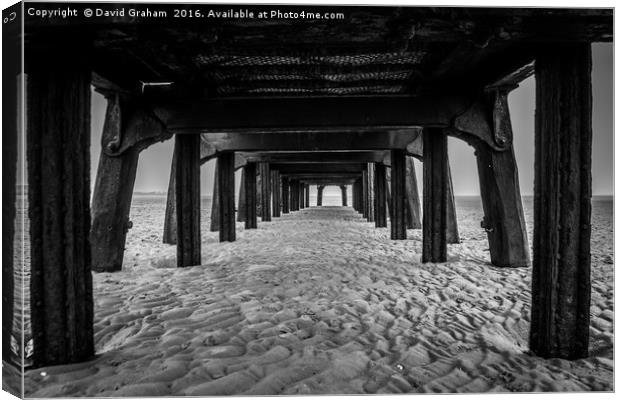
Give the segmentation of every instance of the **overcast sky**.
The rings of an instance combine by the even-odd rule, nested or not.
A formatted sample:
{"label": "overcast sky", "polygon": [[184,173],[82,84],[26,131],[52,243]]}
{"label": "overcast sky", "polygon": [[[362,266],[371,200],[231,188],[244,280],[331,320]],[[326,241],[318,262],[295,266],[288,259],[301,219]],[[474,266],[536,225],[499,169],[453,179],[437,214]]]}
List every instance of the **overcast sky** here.
{"label": "overcast sky", "polygon": [[[592,161],[593,195],[613,195],[613,48],[612,44],[593,44],[593,148]],[[521,192],[526,195],[533,194],[535,80],[531,77],[521,83],[520,87],[511,93],[509,100],[511,117],[513,126],[515,151],[519,172]],[[134,191],[147,192],[158,191],[162,192],[167,191],[174,139],[153,145],[141,153]],[[449,153],[455,195],[479,195],[477,168],[472,149],[461,140],[449,138]],[[91,181],[94,185],[100,150],[100,141],[106,105],[105,100],[100,94],[94,94],[92,104],[92,112]],[[202,194],[211,195],[214,169],[214,162],[209,162],[201,168]],[[422,174],[421,163],[416,162],[416,169],[418,176],[418,184],[422,182]],[[338,193],[336,187],[325,194]]]}

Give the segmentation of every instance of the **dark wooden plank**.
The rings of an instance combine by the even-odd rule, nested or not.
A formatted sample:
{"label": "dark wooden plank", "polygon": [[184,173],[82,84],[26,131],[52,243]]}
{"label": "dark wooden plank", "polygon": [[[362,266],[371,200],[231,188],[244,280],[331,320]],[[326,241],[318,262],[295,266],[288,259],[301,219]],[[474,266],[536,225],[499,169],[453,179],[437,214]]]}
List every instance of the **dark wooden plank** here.
{"label": "dark wooden plank", "polygon": [[167,197],[164,221],[163,243],[170,244],[176,244],[177,236],[177,227],[176,222],[177,218],[176,213],[176,176],[177,156],[176,141],[173,153],[172,161]]}
{"label": "dark wooden plank", "polygon": [[423,167],[424,180],[423,205],[424,209],[423,220],[423,249],[422,262],[445,262],[447,258],[447,243],[446,239],[447,227],[448,181],[447,138],[443,129],[425,129],[423,133],[424,147],[424,160]]}
{"label": "dark wooden plank", "polygon": [[342,205],[343,207],[347,207],[348,206],[347,189],[346,185],[340,185],[341,193]]}
{"label": "dark wooden plank", "polygon": [[362,192],[362,216],[367,219],[368,217],[369,210],[368,195],[368,173],[365,169],[362,173],[362,182],[361,186]]}
{"label": "dark wooden plank", "polygon": [[404,240],[407,238],[406,223],[406,206],[405,202],[406,192],[406,154],[404,150],[392,150],[391,155],[391,205],[391,216],[390,223],[392,240]]}
{"label": "dark wooden plank", "polygon": [[[126,236],[131,226],[129,216],[140,150],[134,146],[118,157],[109,157],[103,149],[100,154],[92,202],[92,226],[90,236],[92,260],[92,270],[98,272],[112,272],[121,270],[125,248]],[[108,103],[102,135],[102,143],[108,142],[112,137],[120,135],[122,122],[124,114],[119,94],[107,97]]]}
{"label": "dark wooden plank", "polygon": [[407,155],[406,164],[406,201],[407,229],[418,229],[422,228],[421,217],[420,202],[413,157]]}
{"label": "dark wooden plank", "polygon": [[266,222],[271,221],[271,180],[270,167],[269,163],[262,162],[258,164],[259,166],[259,173],[261,177],[260,181],[261,201],[261,221]]}
{"label": "dark wooden plank", "polygon": [[304,204],[306,208],[309,208],[310,206],[310,189],[309,184],[305,183],[304,186]]}
{"label": "dark wooden plank", "polygon": [[317,206],[321,207],[322,206],[323,198],[323,193],[325,186],[326,185],[317,185]]}
{"label": "dark wooden plank", "polygon": [[216,169],[217,173],[216,180],[218,182],[219,194],[219,234],[220,242],[232,242],[236,240],[235,211],[235,186],[234,182],[235,166],[235,160],[234,153],[230,152],[218,155]]}
{"label": "dark wooden plank", "polygon": [[237,222],[244,222],[246,219],[246,201],[247,201],[245,193],[246,187],[246,169],[244,165],[241,172],[241,180],[240,182],[239,193],[237,211]]}
{"label": "dark wooden plank", "polygon": [[482,203],[484,211],[484,219],[481,225],[486,230],[489,243],[491,262],[495,265],[501,267],[524,267],[530,265],[529,248],[519,185],[518,171],[513,149],[501,152],[495,151],[482,143],[476,149]]}
{"label": "dark wooden plank", "polygon": [[386,196],[386,167],[381,163],[375,163],[374,200],[375,226],[378,228],[387,227],[387,212],[386,205],[387,201]]}
{"label": "dark wooden plank", "polygon": [[42,60],[29,59],[27,119],[28,123],[27,147],[29,216],[30,220],[31,266],[30,295],[32,329],[34,342],[33,364],[37,367],[86,361],[94,355],[93,328],[93,304],[90,239],[90,134],[91,90],[90,86],[91,72],[88,66],[76,58],[77,50],[63,51],[58,48],[53,58]]}
{"label": "dark wooden plank", "polygon": [[374,186],[374,177],[375,173],[374,168],[374,163],[367,163],[367,185],[368,209],[367,222],[374,222],[375,220],[374,193],[375,195]]}
{"label": "dark wooden plank", "polygon": [[201,264],[200,213],[200,137],[195,135],[182,136],[176,135],[175,140],[175,148],[177,152],[177,163],[175,167],[177,224],[177,267],[183,267]]}
{"label": "dark wooden plank", "polygon": [[244,166],[243,173],[245,176],[244,184],[245,188],[244,191],[246,208],[245,229],[257,229],[257,194],[256,163],[249,162]]}
{"label": "dark wooden plank", "polygon": [[220,159],[218,155],[215,166],[214,173],[211,208],[210,221],[210,231],[215,232],[220,231],[220,200],[221,196],[220,181],[219,177],[220,173]]}
{"label": "dark wooden plank", "polygon": [[447,159],[448,166],[447,167],[447,174],[448,174],[446,182],[447,199],[446,212],[446,239],[447,243],[454,244],[460,243],[457,220],[455,200],[454,197],[452,180],[450,167]]}
{"label": "dark wooden plank", "polygon": [[281,200],[280,179],[280,175],[278,170],[272,170],[271,173],[272,195],[272,209],[273,217],[281,217]]}
{"label": "dark wooden plank", "polygon": [[536,95],[534,225],[532,287],[532,308],[530,338],[530,349],[540,357],[574,359],[588,356],[591,287],[590,278],[591,190],[592,117],[591,47],[588,43],[557,45],[546,47],[538,56],[536,62]]}
{"label": "dark wooden plank", "polygon": [[291,212],[290,203],[290,183],[288,178],[286,177],[281,177],[282,185],[282,212],[283,214],[287,214]]}

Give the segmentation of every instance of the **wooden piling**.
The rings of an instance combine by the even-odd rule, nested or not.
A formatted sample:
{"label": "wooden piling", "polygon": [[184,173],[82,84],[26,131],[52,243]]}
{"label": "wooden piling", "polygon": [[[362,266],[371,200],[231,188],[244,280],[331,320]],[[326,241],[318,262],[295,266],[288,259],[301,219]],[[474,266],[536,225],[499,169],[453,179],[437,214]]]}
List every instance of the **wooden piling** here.
{"label": "wooden piling", "polygon": [[557,44],[546,47],[536,59],[535,177],[534,194],[534,224],[530,348],[536,355],[546,358],[578,359],[588,356],[591,287],[590,278],[591,194],[592,108],[591,65],[591,45],[587,43]]}
{"label": "wooden piling", "polygon": [[304,197],[305,195],[304,201],[305,207],[308,208],[310,207],[310,187],[308,183],[304,184]]}
{"label": "wooden piling", "polygon": [[408,229],[418,229],[422,228],[421,220],[420,203],[419,195],[413,157],[407,155],[406,162],[406,186],[407,226]]}
{"label": "wooden piling", "polygon": [[79,48],[75,40],[73,45],[68,49],[53,47],[56,52],[43,59],[28,59],[27,118],[29,131],[26,136],[30,235],[30,287],[31,323],[34,345],[32,358],[34,367],[83,362],[94,356],[93,325],[93,300],[91,266],[90,229],[90,155],[91,71],[84,61],[78,58],[87,50]]}
{"label": "wooden piling", "polygon": [[447,185],[446,189],[447,193],[446,218],[446,239],[447,243],[454,244],[460,243],[456,210],[450,166],[449,165],[449,160],[447,160]]}
{"label": "wooden piling", "polygon": [[317,185],[317,206],[322,206],[323,194],[323,190],[324,192],[325,185]]}
{"label": "wooden piling", "polygon": [[519,186],[518,172],[513,149],[500,152],[493,150],[483,143],[476,147],[476,155],[479,175],[481,196],[484,213],[484,219],[480,225],[487,231],[491,260],[494,265],[501,267],[524,267],[530,265],[529,248]]}
{"label": "wooden piling", "polygon": [[271,193],[271,179],[269,163],[265,162],[259,162],[259,173],[261,177],[260,183],[261,199],[261,221],[266,222],[271,221],[271,209],[270,205]]}
{"label": "wooden piling", "polygon": [[176,142],[175,144],[173,154],[169,184],[167,194],[166,209],[165,211],[164,222],[163,243],[170,244],[176,244],[177,237],[176,214],[176,173],[177,155]]}
{"label": "wooden piling", "polygon": [[220,230],[220,220],[219,216],[220,208],[220,189],[218,175],[219,177],[220,162],[218,157],[216,161],[214,172],[213,186],[211,207],[210,224],[210,232],[216,232]]}
{"label": "wooden piling", "polygon": [[398,149],[391,151],[391,205],[392,212],[390,222],[392,240],[404,240],[407,238],[406,225],[406,206],[405,202],[406,192],[406,151]]}
{"label": "wooden piling", "polygon": [[242,183],[244,187],[243,191],[245,199],[245,229],[257,229],[257,198],[256,175],[256,163],[248,162],[243,168],[243,173],[246,178]]}
{"label": "wooden piling", "polygon": [[183,267],[197,265],[201,263],[200,215],[200,135],[175,135],[175,147],[177,151],[176,178],[177,240],[177,267]]}
{"label": "wooden piling", "polygon": [[375,177],[374,186],[374,205],[375,223],[375,227],[379,228],[383,227],[387,227],[386,197],[386,180],[385,165],[381,163],[375,163],[374,172]]}
{"label": "wooden piling", "polygon": [[349,206],[348,205],[347,193],[347,189],[346,185],[342,185],[340,186],[341,192],[342,206],[345,207]]}
{"label": "wooden piling", "polygon": [[374,163],[367,163],[367,187],[368,209],[367,222],[375,222],[374,193],[374,177],[375,173],[374,168]]}
{"label": "wooden piling", "polygon": [[281,201],[280,186],[280,182],[279,171],[275,170],[271,170],[272,184],[272,209],[273,217],[281,217]]}
{"label": "wooden piling", "polygon": [[281,178],[282,182],[282,214],[286,214],[290,213],[290,185],[289,180],[286,176]]}
{"label": "wooden piling", "polygon": [[423,164],[424,176],[424,196],[423,201],[424,205],[423,224],[423,247],[422,262],[445,262],[447,258],[447,245],[446,238],[447,230],[448,177],[447,144],[447,136],[442,129],[427,128],[423,132],[424,160]]}
{"label": "wooden piling", "polygon": [[219,192],[219,234],[220,242],[232,242],[236,240],[234,189],[235,189],[234,178],[235,171],[234,158],[234,151],[218,154],[216,167]]}
{"label": "wooden piling", "polygon": [[245,184],[246,178],[246,169],[242,167],[241,174],[239,193],[237,207],[237,222],[244,222],[246,219],[246,199],[245,190],[246,182]]}
{"label": "wooden piling", "polygon": [[362,182],[361,186],[362,194],[362,216],[367,219],[368,217],[368,211],[369,207],[368,198],[368,172],[365,168],[362,172]]}
{"label": "wooden piling", "polygon": [[[134,147],[117,157],[110,157],[102,150],[100,155],[92,203],[92,227],[90,235],[92,260],[92,270],[99,272],[121,271],[127,232],[130,227],[129,215],[139,155],[139,150]],[[107,97],[108,102],[102,135],[102,143],[106,143],[113,137],[120,134],[122,108],[119,94],[113,94]]]}

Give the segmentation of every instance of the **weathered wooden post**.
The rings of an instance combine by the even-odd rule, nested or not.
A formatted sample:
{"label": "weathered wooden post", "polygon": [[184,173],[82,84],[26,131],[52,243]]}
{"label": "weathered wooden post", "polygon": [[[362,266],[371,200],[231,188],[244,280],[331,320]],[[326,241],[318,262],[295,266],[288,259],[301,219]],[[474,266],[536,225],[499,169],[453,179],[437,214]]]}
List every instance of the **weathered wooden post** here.
{"label": "weathered wooden post", "polygon": [[290,179],[290,210],[293,211],[298,211],[299,209],[299,195],[298,188],[299,190],[298,181],[294,179]]}
{"label": "weathered wooden post", "polygon": [[183,267],[201,264],[200,214],[200,135],[175,135],[175,147],[177,151],[176,178],[175,176],[176,186],[177,234],[177,267]]}
{"label": "weathered wooden post", "polygon": [[286,214],[290,213],[290,183],[288,178],[287,177],[283,177],[281,178],[282,182],[282,211],[285,215]]}
{"label": "weathered wooden post", "polygon": [[406,225],[406,206],[405,202],[406,194],[406,153],[404,150],[396,149],[391,151],[391,205],[392,212],[390,221],[391,231],[391,240],[403,240],[407,238]]}
{"label": "weathered wooden post", "polygon": [[256,175],[256,163],[252,162],[248,162],[243,168],[243,175],[247,177],[242,183],[244,189],[243,191],[245,199],[245,229],[257,229],[257,198]]}
{"label": "weathered wooden post", "polygon": [[111,93],[107,97],[108,102],[101,143],[102,145],[92,201],[92,220],[91,241],[92,269],[97,272],[121,271],[127,233],[130,227],[129,215],[139,156],[139,149],[135,147],[129,149],[120,156],[112,157],[107,154],[105,146],[112,141],[120,140],[122,120],[125,116],[126,109],[121,106],[120,95]]}
{"label": "weathered wooden post", "polygon": [[456,212],[455,200],[453,191],[453,187],[449,162],[447,159],[447,185],[446,189],[447,193],[446,218],[446,239],[447,243],[454,244],[460,243],[460,242]]}
{"label": "weathered wooden post", "polygon": [[[35,367],[82,362],[94,356],[93,326],[93,300],[89,233],[90,229],[90,154],[91,71],[88,62],[88,50],[80,46],[79,38],[53,37],[46,44],[26,55],[28,132],[26,136],[31,257],[30,298],[33,339],[33,363]],[[63,43],[73,44],[63,47]]]}
{"label": "weathered wooden post", "polygon": [[246,197],[245,192],[246,182],[245,184],[246,178],[246,168],[242,168],[241,173],[240,185],[239,190],[239,195],[237,209],[237,222],[244,222],[246,219]]}
{"label": "weathered wooden post", "polygon": [[406,201],[407,209],[407,229],[419,229],[422,227],[421,220],[420,203],[413,157],[407,155],[406,162],[406,189],[407,197]]}
{"label": "weathered wooden post", "polygon": [[368,220],[369,210],[368,187],[368,170],[365,168],[362,173],[362,209],[362,216]]}
{"label": "weathered wooden post", "polygon": [[214,172],[213,186],[212,197],[211,209],[210,222],[210,232],[216,232],[220,230],[220,215],[219,217],[220,209],[220,181],[219,183],[220,158],[218,157],[216,161]]}
{"label": "weathered wooden post", "polygon": [[[235,171],[234,156],[234,152],[226,152],[218,155],[217,160],[216,171],[218,171],[217,178],[219,189],[219,232],[220,242],[231,242],[236,240],[234,189],[235,189],[234,178]],[[268,177],[270,175],[263,175]]]}
{"label": "weathered wooden post", "polygon": [[374,177],[375,173],[374,168],[374,163],[367,163],[367,187],[368,209],[367,222],[375,222],[374,196],[374,182],[375,178]]}
{"label": "weathered wooden post", "polygon": [[271,210],[270,206],[271,190],[271,181],[270,168],[269,163],[265,162],[259,162],[259,173],[261,177],[260,183],[261,197],[261,221],[266,222],[271,220]]}
{"label": "weathered wooden post", "polygon": [[387,227],[386,197],[386,168],[384,164],[380,163],[375,163],[374,199],[375,227],[379,228],[382,227]]}
{"label": "weathered wooden post", "polygon": [[173,155],[169,182],[167,194],[166,210],[164,220],[163,243],[170,244],[176,244],[177,237],[176,214],[176,172],[177,156],[176,143],[173,151]]}
{"label": "weathered wooden post", "polygon": [[423,164],[424,176],[424,190],[423,239],[423,249],[422,262],[445,262],[447,258],[447,244],[446,239],[447,231],[448,176],[447,141],[447,136],[443,129],[428,128],[423,130],[424,150],[423,154],[424,160]]}
{"label": "weathered wooden post", "polygon": [[341,185],[340,187],[341,191],[342,205],[343,207],[347,207],[348,205],[347,193],[347,189],[346,185]]}
{"label": "weathered wooden post", "polygon": [[305,200],[305,185],[303,182],[299,182],[298,190],[299,200],[299,208],[300,210],[305,208],[306,207]]}
{"label": "weathered wooden post", "polygon": [[588,357],[591,287],[590,276],[591,192],[592,100],[591,73],[591,47],[589,43],[548,45],[536,58],[536,97],[534,223],[532,290],[532,307],[530,337],[530,348],[536,355],[547,358],[559,358],[574,359]]}
{"label": "weathered wooden post", "polygon": [[325,185],[317,185],[317,206],[322,206],[323,194],[323,190],[324,192]]}
{"label": "weathered wooden post", "polygon": [[481,141],[474,143],[476,157],[477,161],[482,203],[485,216],[481,226],[486,230],[489,243],[491,261],[494,265],[504,267],[521,267],[530,265],[529,249],[520,191],[518,173],[513,147],[511,143],[512,131],[507,97],[509,92],[513,87],[504,88],[500,87],[493,90],[494,100],[493,120],[498,127],[498,133],[509,140],[510,145],[503,151],[497,151]]}
{"label": "weathered wooden post", "polygon": [[305,185],[304,183],[304,193],[305,197],[304,204],[305,202],[305,207],[308,208],[310,207],[310,185],[306,183]]}
{"label": "weathered wooden post", "polygon": [[275,170],[271,170],[272,184],[272,203],[273,217],[280,217],[281,210],[280,189],[280,184],[279,171]]}

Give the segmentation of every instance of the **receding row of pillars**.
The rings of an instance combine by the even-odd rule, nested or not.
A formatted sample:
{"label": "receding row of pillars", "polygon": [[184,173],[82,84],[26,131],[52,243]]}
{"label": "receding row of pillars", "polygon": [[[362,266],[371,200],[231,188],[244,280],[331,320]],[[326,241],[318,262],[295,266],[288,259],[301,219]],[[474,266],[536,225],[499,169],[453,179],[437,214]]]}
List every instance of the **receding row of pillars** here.
{"label": "receding row of pillars", "polygon": [[[33,362],[36,367],[85,361],[94,356],[92,266],[90,237],[91,217],[89,171],[91,69],[79,52],[69,52],[28,63],[27,104],[28,134],[26,138],[28,170],[28,201],[30,226],[31,314],[33,336]],[[588,43],[549,45],[536,59],[536,95],[534,223],[530,348],[538,356],[574,359],[588,356],[589,337],[590,277],[592,100],[591,95],[591,49]],[[528,264],[527,247],[513,150],[498,152],[481,145],[477,153],[485,220],[493,264],[501,266],[522,266]],[[424,178],[423,258],[432,261],[444,261],[447,240],[449,185],[445,132],[428,128],[424,133]],[[177,241],[180,265],[200,264],[199,197],[199,135],[176,135],[176,176]],[[404,150],[392,150],[391,157],[390,199],[392,220],[391,237],[400,239],[406,234],[407,160]],[[218,185],[227,189],[220,200],[221,239],[234,239],[233,201],[234,159],[231,153],[219,156]],[[368,217],[376,219],[377,213],[370,214],[372,195],[366,188],[378,170],[371,168],[354,185],[354,207]],[[288,201],[289,211],[305,206],[300,181],[283,186],[283,205]],[[15,219],[15,191],[9,199],[3,198],[3,241],[13,242],[14,230],[5,229],[5,217]],[[12,287],[3,279],[3,306],[13,300]],[[5,164],[5,174],[16,175],[15,157]],[[13,264],[9,262],[3,265],[3,277],[13,277]],[[254,188],[250,181],[245,188],[247,201],[251,203]],[[14,123],[5,133],[17,137],[18,131]],[[3,349],[8,349],[10,334],[3,336]],[[125,185],[125,176],[118,176],[116,185]],[[14,150],[16,140],[6,141]],[[110,203],[118,202],[119,198],[107,198]]]}

